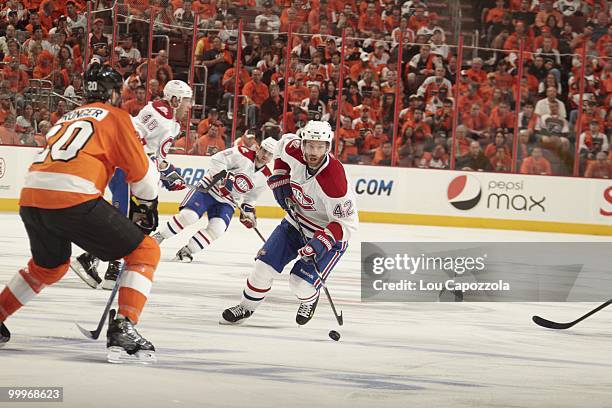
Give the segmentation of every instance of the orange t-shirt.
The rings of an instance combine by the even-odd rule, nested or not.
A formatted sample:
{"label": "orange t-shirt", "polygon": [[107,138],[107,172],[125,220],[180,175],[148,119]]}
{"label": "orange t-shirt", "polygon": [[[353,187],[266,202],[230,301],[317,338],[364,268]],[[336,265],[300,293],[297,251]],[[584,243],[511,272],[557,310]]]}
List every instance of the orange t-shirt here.
{"label": "orange t-shirt", "polygon": [[226,148],[224,139],[220,137],[216,137],[212,138],[207,135],[204,135],[197,140],[194,144],[192,149],[189,152],[189,154],[204,155],[210,156]]}
{"label": "orange t-shirt", "polygon": [[260,108],[262,104],[269,96],[269,91],[267,85],[261,81],[257,84],[252,80],[245,84],[242,90],[243,95],[247,96]]}
{"label": "orange t-shirt", "polygon": [[549,161],[542,156],[539,160],[535,160],[531,155],[523,160],[520,170],[520,174],[533,174],[542,175],[540,174],[550,175],[552,174],[551,165]]}
{"label": "orange t-shirt", "polygon": [[20,197],[19,205],[50,209],[68,208],[102,196],[105,189],[116,168],[121,168],[126,174],[126,182],[141,181],[148,171],[150,161],[147,157],[128,113],[118,108],[101,103],[93,103],[81,107],[63,116],[57,124],[61,124],[57,131],[48,138],[49,146],[36,156],[34,163],[30,167]]}

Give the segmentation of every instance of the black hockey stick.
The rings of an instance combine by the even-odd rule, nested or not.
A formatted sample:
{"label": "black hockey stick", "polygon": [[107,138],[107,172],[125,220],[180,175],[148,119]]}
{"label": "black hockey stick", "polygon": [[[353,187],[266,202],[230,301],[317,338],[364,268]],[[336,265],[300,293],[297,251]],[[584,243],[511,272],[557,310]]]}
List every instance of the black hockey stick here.
{"label": "black hockey stick", "polygon": [[261,239],[264,242],[262,243],[266,243],[266,239],[264,237],[257,228],[257,227],[254,226],[253,228],[254,230]]}
{"label": "black hockey stick", "polygon": [[571,322],[565,323],[561,323],[548,320],[543,318],[539,316],[533,316],[532,318],[533,322],[540,326],[547,328],[554,329],[567,329],[572,327],[583,320],[612,304],[612,298],[604,303],[582,316],[575,320]]}
{"label": "black hockey stick", "polygon": [[[316,257],[313,262],[315,273],[316,271],[317,276],[320,281],[332,310],[337,321],[340,326],[344,325],[343,324],[343,318],[342,311],[338,314],[330,294],[328,290],[325,282],[320,272],[316,262]],[[300,223],[298,222],[295,209],[295,204],[290,200],[288,198],[286,202],[290,212],[290,216],[294,219],[298,227],[298,230],[305,245],[309,242],[308,241],[303,230]]]}
{"label": "black hockey stick", "polygon": [[107,316],[112,305],[115,297],[118,291],[120,284],[120,280],[123,274],[125,267],[125,260],[120,269],[114,286],[112,290],[108,301],[104,310],[103,314],[95,331],[90,331],[85,329],[77,323],[75,323],[76,325],[83,335],[90,339],[97,340],[99,337],[104,326]]}

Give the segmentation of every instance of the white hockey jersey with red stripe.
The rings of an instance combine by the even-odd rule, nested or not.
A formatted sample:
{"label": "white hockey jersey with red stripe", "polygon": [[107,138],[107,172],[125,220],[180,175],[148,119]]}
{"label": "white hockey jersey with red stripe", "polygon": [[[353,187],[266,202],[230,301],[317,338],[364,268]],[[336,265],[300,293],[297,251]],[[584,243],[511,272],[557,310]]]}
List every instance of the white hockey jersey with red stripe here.
{"label": "white hockey jersey with red stripe", "polygon": [[133,124],[138,133],[145,148],[146,153],[162,160],[165,159],[174,140],[178,135],[180,131],[180,126],[174,118],[174,111],[167,101],[163,100],[156,100],[143,107],[136,117],[132,117]]}
{"label": "white hockey jersey with red stripe", "polygon": [[200,183],[205,187],[210,183],[213,176],[223,170],[226,170],[233,181],[233,186],[230,196],[223,196],[220,192],[218,186],[223,185],[223,180],[219,182],[208,191],[217,201],[227,203],[234,207],[243,202],[254,206],[257,199],[267,186],[267,178],[271,175],[271,171],[269,167],[265,165],[257,170],[255,167],[255,158],[256,152],[243,146],[235,146],[219,152],[211,156],[211,160],[207,172]]}
{"label": "white hockey jersey with red stripe", "polygon": [[[328,155],[323,164],[314,175],[308,173],[300,145],[302,140],[296,135],[285,135],[278,144],[277,155],[274,166],[274,174],[290,174],[291,183],[294,199],[297,203],[297,217],[306,234],[310,239],[316,230],[322,230],[337,241],[348,241],[358,227],[358,219],[355,196],[352,191],[342,163],[331,155]],[[288,214],[285,219],[296,227],[295,222]]]}

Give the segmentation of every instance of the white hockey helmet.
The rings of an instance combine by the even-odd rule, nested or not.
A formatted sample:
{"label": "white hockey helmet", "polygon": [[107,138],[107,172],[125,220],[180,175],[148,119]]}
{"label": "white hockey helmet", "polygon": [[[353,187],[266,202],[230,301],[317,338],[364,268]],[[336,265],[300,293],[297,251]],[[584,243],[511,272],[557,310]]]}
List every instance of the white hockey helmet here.
{"label": "white hockey helmet", "polygon": [[193,91],[189,85],[183,81],[179,80],[170,80],[165,86],[163,90],[164,99],[168,100],[168,101],[175,97],[180,101],[184,98],[188,98],[191,99],[193,95]]}
{"label": "white hockey helmet", "polygon": [[323,121],[311,120],[303,127],[299,133],[302,140],[302,146],[307,140],[328,142],[328,147],[327,152],[329,152],[331,148],[333,137],[334,135],[331,126],[328,122]]}
{"label": "white hockey helmet", "polygon": [[274,154],[276,150],[277,146],[277,140],[271,137],[266,137],[261,143],[261,148],[262,148],[267,151]]}

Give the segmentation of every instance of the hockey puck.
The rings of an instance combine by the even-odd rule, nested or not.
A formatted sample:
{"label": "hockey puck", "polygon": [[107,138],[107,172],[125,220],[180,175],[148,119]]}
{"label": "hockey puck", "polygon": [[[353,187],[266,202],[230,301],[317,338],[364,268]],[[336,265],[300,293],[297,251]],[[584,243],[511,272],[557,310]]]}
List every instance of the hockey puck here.
{"label": "hockey puck", "polygon": [[329,332],[329,336],[332,340],[337,341],[339,341],[341,337],[340,333],[334,330],[330,330]]}

